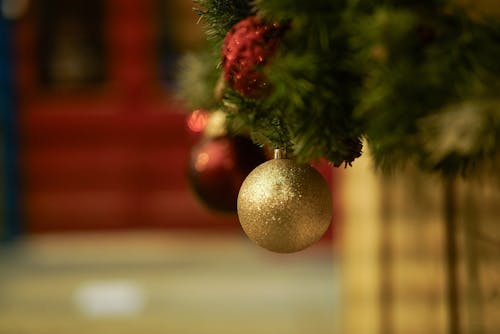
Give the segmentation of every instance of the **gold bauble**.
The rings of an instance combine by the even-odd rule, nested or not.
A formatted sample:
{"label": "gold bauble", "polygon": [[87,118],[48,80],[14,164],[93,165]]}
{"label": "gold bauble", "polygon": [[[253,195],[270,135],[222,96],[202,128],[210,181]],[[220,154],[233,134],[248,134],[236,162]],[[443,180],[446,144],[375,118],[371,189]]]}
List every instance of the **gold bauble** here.
{"label": "gold bauble", "polygon": [[240,189],[237,205],[238,215],[241,226],[249,238],[262,247],[274,252],[283,253],[291,253],[305,249],[320,239],[328,228],[332,215],[332,201],[330,189],[319,172],[307,164],[299,164],[289,159],[276,158],[262,164],[256,168],[247,176]]}

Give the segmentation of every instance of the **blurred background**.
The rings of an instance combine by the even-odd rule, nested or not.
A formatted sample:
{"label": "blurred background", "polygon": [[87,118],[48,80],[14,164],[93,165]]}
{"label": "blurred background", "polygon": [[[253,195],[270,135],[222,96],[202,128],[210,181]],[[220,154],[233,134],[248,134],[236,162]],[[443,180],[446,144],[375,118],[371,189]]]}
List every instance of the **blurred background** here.
{"label": "blurred background", "polygon": [[174,98],[177,61],[182,55],[203,47],[204,38],[189,0],[0,0],[0,133],[1,155],[0,202],[0,333],[287,333],[499,333],[500,321],[500,231],[498,224],[500,195],[498,185],[487,180],[445,182],[436,177],[425,176],[411,168],[387,178],[374,173],[367,153],[349,169],[332,169],[324,164],[318,167],[331,185],[334,201],[333,225],[320,242],[304,252],[290,255],[273,254],[252,244],[242,233],[235,215],[212,210],[195,192],[188,176],[191,153],[202,139],[196,118]]}

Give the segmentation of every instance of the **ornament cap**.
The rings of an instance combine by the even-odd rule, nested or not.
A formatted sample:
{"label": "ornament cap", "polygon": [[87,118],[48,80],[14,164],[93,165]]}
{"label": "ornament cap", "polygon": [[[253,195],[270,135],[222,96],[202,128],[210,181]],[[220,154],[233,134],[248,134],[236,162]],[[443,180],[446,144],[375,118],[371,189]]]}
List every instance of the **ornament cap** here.
{"label": "ornament cap", "polygon": [[287,153],[285,149],[281,149],[277,148],[279,149],[274,149],[274,159],[286,159],[287,157]]}

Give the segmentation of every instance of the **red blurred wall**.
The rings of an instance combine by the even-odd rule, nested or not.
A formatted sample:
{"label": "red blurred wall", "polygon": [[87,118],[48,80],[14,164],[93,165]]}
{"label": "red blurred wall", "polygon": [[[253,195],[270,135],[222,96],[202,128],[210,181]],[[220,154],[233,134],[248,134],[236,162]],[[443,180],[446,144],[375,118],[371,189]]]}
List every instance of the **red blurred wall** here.
{"label": "red blurred wall", "polygon": [[158,78],[158,29],[155,0],[109,0],[105,3],[105,16],[103,30],[106,52],[106,79],[103,84],[86,90],[64,90],[44,87],[40,82],[37,59],[39,39],[36,7],[32,7],[16,24],[16,66],[17,88],[20,105],[20,161],[22,193],[21,205],[27,232],[32,232],[152,227],[230,229],[238,228],[235,217],[215,215],[206,210],[191,194],[185,175],[190,148],[195,139],[185,125],[185,111],[175,103]]}

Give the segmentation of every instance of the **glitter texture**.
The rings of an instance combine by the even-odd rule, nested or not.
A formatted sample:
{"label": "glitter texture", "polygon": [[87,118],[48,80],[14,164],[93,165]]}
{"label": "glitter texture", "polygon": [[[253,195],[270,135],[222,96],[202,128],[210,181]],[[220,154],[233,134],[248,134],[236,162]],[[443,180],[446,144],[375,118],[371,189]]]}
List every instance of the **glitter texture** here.
{"label": "glitter texture", "polygon": [[290,159],[276,159],[265,162],[253,170],[244,181],[239,192],[237,207],[240,224],[249,238],[262,247],[278,253],[289,253],[303,250],[320,239],[327,229],[330,223],[332,215],[332,201],[330,189],[321,175],[313,168],[308,165],[301,165]]}
{"label": "glitter texture", "polygon": [[222,65],[224,73],[224,78],[231,87],[240,93],[248,97],[255,98],[263,97],[269,89],[269,85],[266,81],[264,75],[260,70],[276,52],[280,41],[287,27],[278,23],[268,23],[254,16],[251,16],[239,22],[229,30],[223,42],[222,49]]}

